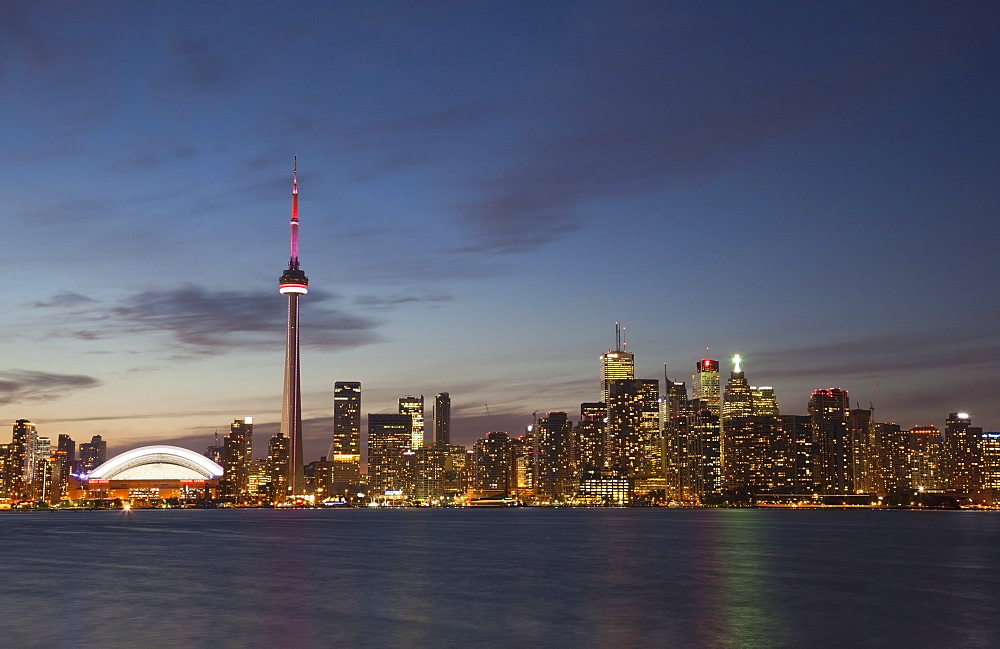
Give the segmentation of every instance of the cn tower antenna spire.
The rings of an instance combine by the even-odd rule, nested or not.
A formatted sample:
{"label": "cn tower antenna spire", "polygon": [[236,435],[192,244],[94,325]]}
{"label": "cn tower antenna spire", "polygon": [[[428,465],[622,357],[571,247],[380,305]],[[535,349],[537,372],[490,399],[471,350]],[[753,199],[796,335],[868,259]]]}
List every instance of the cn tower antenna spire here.
{"label": "cn tower antenna spire", "polygon": [[297,156],[293,156],[293,170],[291,206],[290,231],[290,255],[289,270],[299,270],[298,249],[298,227],[299,223],[298,210],[297,164]]}

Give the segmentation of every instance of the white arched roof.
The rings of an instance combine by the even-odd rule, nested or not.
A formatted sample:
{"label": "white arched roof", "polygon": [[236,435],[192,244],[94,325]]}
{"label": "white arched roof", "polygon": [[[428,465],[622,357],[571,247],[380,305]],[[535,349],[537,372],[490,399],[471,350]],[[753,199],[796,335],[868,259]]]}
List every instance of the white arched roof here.
{"label": "white arched roof", "polygon": [[89,475],[89,479],[128,480],[147,480],[216,479],[222,477],[224,468],[207,458],[190,450],[174,446],[155,445],[137,448],[118,455],[95,468]]}

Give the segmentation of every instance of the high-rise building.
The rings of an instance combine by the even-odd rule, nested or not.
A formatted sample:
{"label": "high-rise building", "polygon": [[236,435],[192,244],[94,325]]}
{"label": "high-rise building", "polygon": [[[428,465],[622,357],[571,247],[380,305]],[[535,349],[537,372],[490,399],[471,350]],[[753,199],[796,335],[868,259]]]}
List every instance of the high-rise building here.
{"label": "high-rise building", "polygon": [[945,480],[943,462],[943,439],[939,430],[936,426],[916,426],[907,433],[907,462],[909,477],[909,489],[924,491],[940,490],[945,487]]}
{"label": "high-rise building", "polygon": [[266,495],[271,502],[283,502],[288,498],[289,490],[288,486],[290,465],[289,459],[290,453],[290,439],[280,432],[270,438],[268,446],[268,454],[266,464],[267,481],[266,486]]}
{"label": "high-rise building", "polygon": [[405,488],[404,479],[403,451],[411,448],[413,419],[410,414],[400,413],[368,413],[368,483],[375,496],[383,496],[390,492],[403,492]]}
{"label": "high-rise building", "polygon": [[412,418],[411,439],[407,446],[412,449],[420,448],[424,443],[424,398],[422,394],[418,397],[414,396],[406,396],[399,399],[399,413],[408,415]]}
{"label": "high-rise building", "polygon": [[107,460],[107,443],[103,440],[101,435],[94,435],[89,443],[81,443],[79,447],[79,454],[80,468],[82,472],[88,473]]}
{"label": "high-rise building", "polygon": [[780,415],[781,433],[778,452],[781,458],[780,464],[784,468],[781,492],[797,494],[811,494],[815,488],[813,470],[814,455],[813,450],[813,418],[807,415]]}
{"label": "high-rise building", "polygon": [[750,387],[740,366],[741,360],[740,354],[733,357],[734,368],[726,384],[722,409],[722,416],[724,421],[731,418],[740,417],[749,417],[756,414],[753,401],[753,395]]}
{"label": "high-rise building", "polygon": [[886,422],[877,422],[872,424],[872,435],[874,451],[873,474],[873,491],[883,497],[900,494],[913,488],[909,469],[910,443],[908,432],[902,430],[898,424]]}
{"label": "high-rise building", "polygon": [[[279,293],[288,297],[286,336],[286,348],[283,389],[283,403],[280,433],[289,440],[287,496],[292,497],[304,495],[305,491],[301,404],[299,313],[298,298],[308,292],[308,278],[300,267],[298,252],[298,232],[299,228],[297,174],[297,158],[293,164],[290,230],[290,259],[288,267],[279,279]],[[276,494],[277,499],[281,498],[282,494]]]}
{"label": "high-rise building", "polygon": [[330,453],[333,465],[333,482],[348,485],[360,483],[361,435],[361,382],[336,381],[334,385],[333,424],[333,438]]}
{"label": "high-rise building", "polygon": [[773,387],[770,386],[750,387],[754,412],[759,415],[770,416],[779,416],[780,414],[776,398]]}
{"label": "high-rise building", "polygon": [[1000,503],[1000,433],[994,432],[982,433],[979,445],[981,450],[982,472],[982,481],[985,494],[988,498],[988,503],[995,506]]}
{"label": "high-rise building", "polygon": [[848,424],[849,431],[852,463],[851,470],[855,493],[873,493],[875,489],[875,468],[877,451],[874,446],[873,410],[857,408],[849,411]]}
{"label": "high-rise building", "polygon": [[426,445],[412,451],[412,477],[408,481],[410,488],[408,495],[412,501],[427,504],[438,504],[443,501],[445,493],[446,475],[449,453],[446,446],[432,445]]}
{"label": "high-rise building", "polygon": [[444,447],[451,443],[451,400],[448,392],[436,393],[433,414],[433,443],[435,446]]}
{"label": "high-rise building", "polygon": [[535,494],[544,501],[564,501],[570,498],[575,490],[578,481],[574,468],[574,447],[571,423],[566,412],[550,412],[538,420],[535,430]]}
{"label": "high-rise building", "polygon": [[581,410],[580,419],[574,430],[574,444],[576,451],[577,468],[581,471],[588,469],[599,469],[605,467],[605,423],[607,415],[607,405],[601,402],[595,403],[581,403]]}
{"label": "high-rise building", "polygon": [[643,396],[640,383],[634,379],[617,379],[606,382],[607,392],[607,423],[605,429],[605,446],[606,462],[608,466],[630,477],[634,477],[642,472],[645,446],[642,437]]}
{"label": "high-rise building", "polygon": [[616,348],[601,355],[602,370],[601,387],[601,395],[603,403],[608,403],[609,393],[609,382],[619,380],[630,380],[635,378],[634,367],[634,355],[624,350],[622,340],[622,332],[620,324],[616,322]]}
{"label": "high-rise building", "polygon": [[722,410],[720,369],[719,360],[703,359],[697,362],[695,373],[692,377],[692,398],[703,401],[712,414],[721,418]]}
{"label": "high-rise building", "polygon": [[222,464],[224,471],[223,477],[220,483],[220,489],[225,496],[244,502],[250,494],[249,485],[249,477],[252,465],[252,435],[253,425],[251,416],[232,421],[230,433],[224,437],[223,443]]}
{"label": "high-rise building", "polygon": [[944,440],[945,444],[947,488],[972,496],[982,490],[982,471],[979,447],[983,429],[971,426],[971,419],[968,413],[950,413],[946,422],[945,436]]}
{"label": "high-rise building", "polygon": [[848,494],[855,493],[854,469],[854,450],[851,437],[849,400],[847,391],[839,388],[828,388],[813,390],[808,405],[808,411],[812,421],[813,465],[813,477],[817,492],[823,494]]}
{"label": "high-rise building", "polygon": [[15,500],[27,500],[32,498],[32,486],[36,475],[37,455],[36,451],[38,434],[35,425],[26,419],[19,419],[14,422],[12,440],[10,447],[11,466],[12,470],[11,483],[11,498]]}
{"label": "high-rise building", "polygon": [[506,432],[490,432],[474,444],[472,475],[473,489],[477,496],[510,496],[516,487],[516,481],[514,444],[517,440],[512,440]]}

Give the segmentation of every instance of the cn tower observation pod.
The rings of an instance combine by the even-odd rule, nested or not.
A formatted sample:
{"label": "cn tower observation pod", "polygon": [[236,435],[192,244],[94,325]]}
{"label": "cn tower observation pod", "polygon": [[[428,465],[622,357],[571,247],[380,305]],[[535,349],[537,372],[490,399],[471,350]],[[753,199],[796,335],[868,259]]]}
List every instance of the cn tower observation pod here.
{"label": "cn tower observation pod", "polygon": [[155,480],[216,480],[222,476],[224,469],[220,465],[201,455],[190,450],[173,446],[156,445],[137,448],[118,455],[95,468],[89,475],[90,480],[140,481]]}

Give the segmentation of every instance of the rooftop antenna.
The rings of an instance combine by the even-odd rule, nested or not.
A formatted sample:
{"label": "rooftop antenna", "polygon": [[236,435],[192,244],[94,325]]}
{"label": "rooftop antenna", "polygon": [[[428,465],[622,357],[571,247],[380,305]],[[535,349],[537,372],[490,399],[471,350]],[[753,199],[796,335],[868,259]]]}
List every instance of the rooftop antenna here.
{"label": "rooftop antenna", "polygon": [[616,344],[615,351],[622,351],[622,340],[621,327],[619,322],[615,322],[616,338]]}

